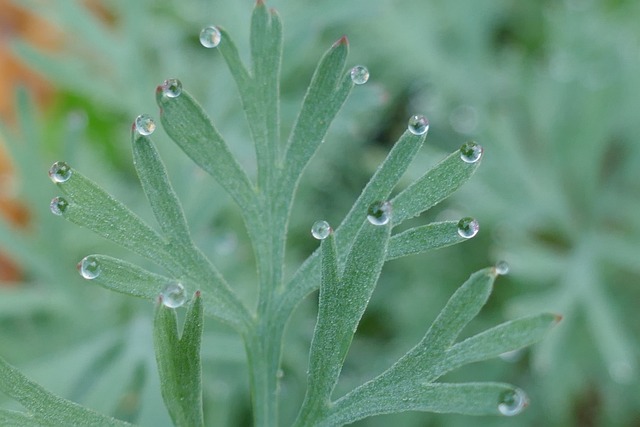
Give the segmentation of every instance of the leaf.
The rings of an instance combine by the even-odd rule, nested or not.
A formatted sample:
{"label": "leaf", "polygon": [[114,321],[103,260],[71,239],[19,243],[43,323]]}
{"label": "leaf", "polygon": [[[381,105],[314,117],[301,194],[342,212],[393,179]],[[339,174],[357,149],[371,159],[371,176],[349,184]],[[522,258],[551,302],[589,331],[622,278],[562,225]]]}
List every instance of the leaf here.
{"label": "leaf", "polygon": [[278,169],[273,167],[280,161],[278,150],[280,141],[279,122],[279,80],[283,41],[282,32],[282,23],[278,14],[274,10],[268,11],[263,1],[257,1],[252,17],[250,37],[251,53],[253,69],[253,85],[251,93],[251,102],[243,102],[246,111],[256,149],[256,155],[258,163],[258,182],[262,188],[269,182],[273,183]]}
{"label": "leaf", "polygon": [[174,423],[179,427],[204,426],[202,400],[200,347],[203,327],[203,305],[199,290],[195,294],[186,316],[182,336],[178,334],[176,311],[159,303],[156,309],[154,327],[154,340],[162,394],[165,404]]}
{"label": "leaf", "polygon": [[386,260],[390,260],[409,255],[419,254],[431,250],[441,248],[459,243],[466,240],[458,234],[457,221],[447,221],[443,222],[434,223],[410,229],[398,234],[393,235],[389,243],[389,248]]}
{"label": "leaf", "polygon": [[396,196],[392,201],[394,208],[393,223],[397,225],[408,219],[415,217],[442,201],[462,186],[475,172],[481,162],[467,163],[460,158],[460,151],[456,151],[450,155]]}
{"label": "leaf", "polygon": [[170,270],[175,270],[175,263],[172,256],[166,250],[167,242],[157,233],[126,207],[108,194],[101,188],[73,168],[70,178],[66,182],[56,184],[68,198],[69,205],[63,213],[64,218],[76,224],[87,228],[107,239],[112,241]]}
{"label": "leaf", "polygon": [[507,322],[485,331],[467,339],[451,347],[447,352],[445,364],[447,371],[466,364],[496,357],[503,353],[519,349],[540,341],[549,330],[561,320],[560,316],[548,313],[523,318]]}
{"label": "leaf", "polygon": [[332,234],[322,243],[322,269],[323,273],[319,300],[318,317],[310,352],[308,383],[307,393],[298,420],[298,425],[307,425],[328,409],[332,392],[337,382],[341,369],[359,322],[369,302],[385,259],[391,225],[376,226],[366,220],[348,256],[342,279],[339,278],[335,244]]}
{"label": "leaf", "polygon": [[133,159],[136,170],[144,191],[151,206],[154,214],[166,237],[191,247],[192,243],[188,227],[181,205],[169,181],[165,167],[157,152],[150,138],[137,132],[134,125],[132,129],[132,143]]}
{"label": "leaf", "polygon": [[159,86],[156,97],[160,112],[162,125],[169,136],[194,162],[211,175],[222,185],[243,210],[248,210],[252,213],[256,204],[254,187],[247,175],[230,151],[225,141],[202,108],[184,88],[179,96],[172,98],[164,95]]}
{"label": "leaf", "polygon": [[250,320],[247,310],[232,290],[229,289],[225,282],[220,282],[212,275],[203,279],[186,274],[172,278],[156,274],[128,262],[104,255],[91,255],[86,258],[92,258],[99,265],[100,273],[92,281],[101,286],[110,290],[153,301],[157,300],[158,296],[168,284],[179,282],[184,286],[187,291],[200,288],[206,289],[201,298],[205,300],[206,306],[206,314],[220,319],[241,331],[246,327]]}
{"label": "leaf", "polygon": [[348,395],[337,401],[330,414],[319,426],[331,426],[349,424],[369,416],[409,411],[424,411],[440,413],[454,413],[470,415],[501,415],[498,408],[499,403],[504,395],[518,390],[511,385],[498,383],[465,383],[459,384],[437,383],[423,383],[415,382],[399,384],[395,386],[382,389],[368,388],[366,396],[362,390],[358,399],[352,398]]}
{"label": "leaf", "polygon": [[39,427],[47,425],[36,420],[33,416],[20,412],[13,411],[9,410],[0,410],[0,425],[7,427]]}
{"label": "leaf", "polygon": [[[131,426],[131,424],[105,416],[48,392],[38,384],[28,379],[0,357],[0,389],[21,404],[32,416],[36,423],[23,425],[36,426],[40,425],[53,426],[71,426],[76,425],[101,427],[106,426]],[[11,417],[15,420],[26,421],[29,415],[21,417],[10,411],[0,411],[0,419]]]}
{"label": "leaf", "polygon": [[290,135],[284,157],[283,165],[284,171],[280,188],[287,194],[292,193],[304,169],[320,145],[333,119],[345,101],[354,85],[344,68],[348,51],[348,41],[344,36],[330,48],[321,59],[316,69],[306,94],[299,114]]}

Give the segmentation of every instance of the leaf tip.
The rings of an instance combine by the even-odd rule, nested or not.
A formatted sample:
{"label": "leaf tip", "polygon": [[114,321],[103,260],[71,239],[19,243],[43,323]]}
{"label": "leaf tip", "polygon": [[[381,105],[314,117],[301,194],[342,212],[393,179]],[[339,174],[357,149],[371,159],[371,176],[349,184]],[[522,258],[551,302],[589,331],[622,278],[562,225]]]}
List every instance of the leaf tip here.
{"label": "leaf tip", "polygon": [[559,314],[555,313],[557,314],[554,314],[554,320],[556,324],[560,323],[563,319],[563,315]]}
{"label": "leaf tip", "polygon": [[197,290],[194,295],[195,298],[200,298],[201,296],[201,291],[199,290]]}
{"label": "leaf tip", "polygon": [[333,47],[343,46],[343,45],[347,46],[350,44],[346,35],[343,35],[339,40],[334,43]]}

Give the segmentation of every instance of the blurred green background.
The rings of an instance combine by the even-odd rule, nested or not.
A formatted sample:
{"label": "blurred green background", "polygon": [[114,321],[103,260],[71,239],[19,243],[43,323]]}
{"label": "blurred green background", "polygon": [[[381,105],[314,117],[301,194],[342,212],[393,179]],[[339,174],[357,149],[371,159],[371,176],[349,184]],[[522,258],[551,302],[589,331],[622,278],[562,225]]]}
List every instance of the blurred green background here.
{"label": "blurred green background", "polygon": [[[512,382],[528,392],[531,406],[518,418],[474,417],[414,413],[377,417],[355,424],[361,426],[640,426],[639,352],[640,348],[640,141],[636,135],[640,112],[640,2],[633,0],[578,0],[523,2],[500,0],[271,1],[284,20],[285,34],[281,89],[283,135],[290,129],[313,70],[322,52],[344,33],[350,38],[350,63],[367,65],[372,75],[367,85],[356,87],[304,177],[294,209],[289,237],[288,268],[292,272],[317,245],[308,230],[317,218],[338,224],[413,113],[427,114],[431,124],[427,145],[406,176],[405,184],[467,140],[475,139],[486,148],[481,171],[455,196],[416,221],[423,222],[473,215],[481,222],[481,234],[465,244],[388,263],[350,351],[336,397],[378,373],[419,340],[446,300],[472,271],[503,259],[511,265],[510,275],[499,279],[492,298],[466,335],[522,314],[550,311],[562,314],[565,320],[538,346],[447,374],[447,380],[484,380]],[[242,164],[253,171],[253,151],[235,87],[219,53],[198,45],[199,28],[212,23],[229,29],[246,60],[252,1],[180,0],[151,1],[1,0],[0,5],[0,115],[0,354],[50,390],[100,411],[150,427],[170,424],[161,400],[151,340],[151,304],[114,294],[81,281],[74,265],[88,253],[103,253],[154,266],[49,213],[48,201],[57,194],[46,173],[52,162],[63,159],[103,186],[146,219],[152,218],[134,174],[129,147],[129,129],[134,117],[145,112],[157,117],[153,89],[166,78],[177,76],[209,112]],[[235,207],[217,184],[199,170],[159,130],[154,135],[199,245],[248,301],[255,297],[252,253]],[[249,426],[250,409],[242,343],[229,329],[208,320],[203,348],[205,414],[208,425]],[[294,418],[304,392],[308,347],[315,320],[315,299],[307,298],[290,323],[284,350],[281,417],[284,425]],[[15,406],[0,395],[2,406]]]}

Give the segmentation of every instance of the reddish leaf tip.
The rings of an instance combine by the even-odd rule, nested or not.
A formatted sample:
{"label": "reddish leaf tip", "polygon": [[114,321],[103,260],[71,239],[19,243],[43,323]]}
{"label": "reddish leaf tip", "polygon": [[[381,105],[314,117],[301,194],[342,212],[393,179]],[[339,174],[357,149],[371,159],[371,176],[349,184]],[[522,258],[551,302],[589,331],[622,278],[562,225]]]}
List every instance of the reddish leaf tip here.
{"label": "reddish leaf tip", "polygon": [[256,0],[256,7],[264,6],[264,0]]}
{"label": "reddish leaf tip", "polygon": [[201,291],[199,290],[198,289],[195,293],[195,298],[200,298],[201,296]]}
{"label": "reddish leaf tip", "polygon": [[333,46],[336,47],[342,45],[348,45],[349,43],[348,39],[346,35],[343,35],[339,40],[335,42]]}
{"label": "reddish leaf tip", "polygon": [[558,323],[563,320],[563,316],[560,314],[556,314],[554,315],[555,317],[555,322]]}

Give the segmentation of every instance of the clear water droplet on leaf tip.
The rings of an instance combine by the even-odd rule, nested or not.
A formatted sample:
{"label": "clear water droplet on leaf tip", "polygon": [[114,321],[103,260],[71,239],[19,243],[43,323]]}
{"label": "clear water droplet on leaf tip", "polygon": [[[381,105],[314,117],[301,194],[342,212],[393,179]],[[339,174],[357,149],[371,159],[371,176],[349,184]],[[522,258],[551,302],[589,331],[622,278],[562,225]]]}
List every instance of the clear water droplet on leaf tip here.
{"label": "clear water droplet on leaf tip", "polygon": [[322,220],[318,220],[313,224],[311,229],[311,233],[313,237],[319,240],[323,240],[327,238],[331,233],[332,229],[328,222]]}
{"label": "clear water droplet on leaf tip", "polygon": [[143,114],[136,117],[135,122],[135,128],[138,133],[145,136],[151,135],[156,129],[156,125],[153,119],[149,115]]}
{"label": "clear water droplet on leaf tip", "polygon": [[51,200],[50,205],[50,209],[53,214],[60,216],[66,211],[69,205],[68,201],[65,198],[61,197],[55,197]]}
{"label": "clear water droplet on leaf tip", "polygon": [[463,161],[467,163],[475,163],[480,160],[483,154],[483,147],[475,142],[473,141],[469,141],[462,145],[460,149],[460,156]]}
{"label": "clear water droplet on leaf tip", "polygon": [[425,116],[421,115],[414,115],[409,119],[407,129],[413,134],[418,136],[424,134],[428,131],[429,127],[429,121]]}
{"label": "clear water droplet on leaf tip", "polygon": [[173,78],[175,79],[170,79],[164,80],[161,86],[162,92],[165,95],[170,98],[175,98],[179,96],[182,92],[182,84],[180,80]]}
{"label": "clear water droplet on leaf tip", "polygon": [[88,280],[94,279],[100,275],[102,268],[98,260],[93,256],[87,256],[80,261],[77,266],[79,272],[82,277]]}
{"label": "clear water droplet on leaf tip", "polygon": [[55,183],[63,183],[67,181],[71,177],[72,173],[72,169],[67,163],[62,161],[58,161],[52,165],[48,173],[51,180]]}
{"label": "clear water droplet on leaf tip", "polygon": [[169,284],[164,287],[161,293],[163,305],[170,308],[176,308],[181,306],[185,303],[187,298],[185,288],[180,282],[174,282]]}
{"label": "clear water droplet on leaf tip", "polygon": [[214,26],[207,26],[201,30],[199,37],[200,42],[204,47],[209,48],[213,48],[217,47],[220,43],[222,37],[220,31]]}
{"label": "clear water droplet on leaf tip", "polygon": [[495,265],[496,274],[501,275],[505,275],[509,273],[510,268],[509,264],[506,261],[502,260],[498,261]]}
{"label": "clear water droplet on leaf tip", "polygon": [[392,208],[391,203],[387,201],[382,201],[378,202],[375,202],[370,205],[367,211],[367,218],[370,223],[374,225],[385,225],[390,221]]}
{"label": "clear water droplet on leaf tip", "polygon": [[498,409],[501,414],[507,416],[513,416],[521,413],[528,404],[528,399],[526,395],[522,390],[518,389],[514,389],[503,392],[500,397],[498,405]]}
{"label": "clear water droplet on leaf tip", "polygon": [[370,76],[368,69],[364,66],[360,65],[356,65],[351,69],[350,74],[352,80],[354,84],[359,85],[365,84],[368,80]]}
{"label": "clear water droplet on leaf tip", "polygon": [[460,236],[467,239],[472,238],[478,233],[479,229],[479,225],[478,221],[473,218],[469,217],[465,217],[460,220],[457,225],[458,233]]}

